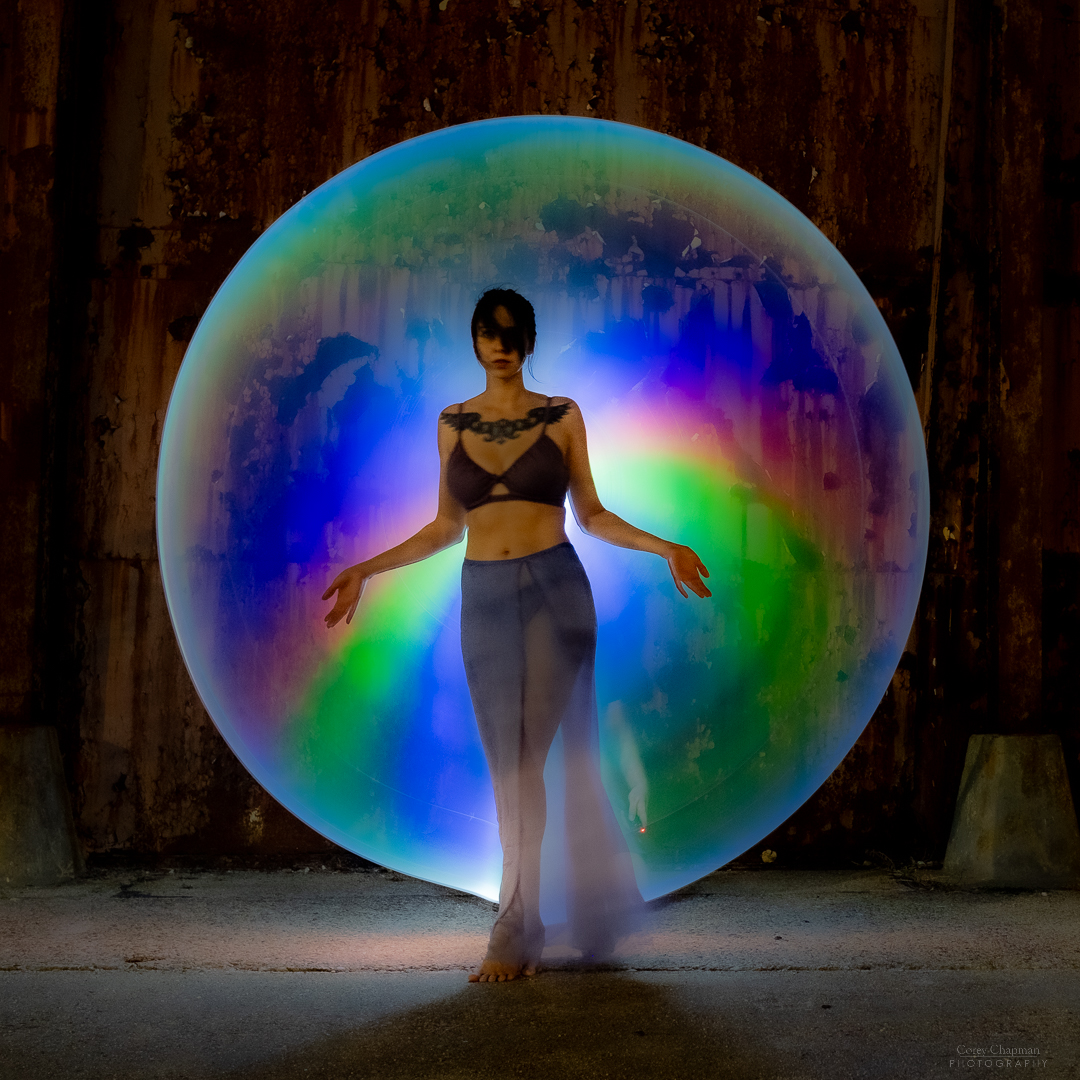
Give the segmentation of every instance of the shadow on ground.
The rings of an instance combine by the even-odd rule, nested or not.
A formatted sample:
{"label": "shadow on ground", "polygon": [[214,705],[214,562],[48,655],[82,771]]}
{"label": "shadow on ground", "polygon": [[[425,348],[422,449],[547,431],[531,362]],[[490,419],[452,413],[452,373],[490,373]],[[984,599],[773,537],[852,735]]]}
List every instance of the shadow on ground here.
{"label": "shadow on ground", "polygon": [[672,1003],[667,992],[624,973],[606,971],[547,972],[536,978],[495,985],[470,985],[449,997],[347,1035],[333,1036],[310,1044],[303,1052],[287,1054],[272,1064],[246,1068],[229,1074],[234,1080],[366,1077],[451,1080],[502,1075],[564,1080],[577,1078],[624,1077],[673,1078],[780,1077],[786,1073],[780,1062],[765,1061],[760,1047],[740,1047],[711,1032],[707,1037],[701,1025]]}

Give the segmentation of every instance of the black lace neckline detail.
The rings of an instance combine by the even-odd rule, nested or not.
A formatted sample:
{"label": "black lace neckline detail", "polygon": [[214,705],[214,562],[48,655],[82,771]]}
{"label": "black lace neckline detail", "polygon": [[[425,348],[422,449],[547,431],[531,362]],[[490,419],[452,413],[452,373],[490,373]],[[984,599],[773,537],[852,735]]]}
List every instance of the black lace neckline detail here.
{"label": "black lace neckline detail", "polygon": [[548,425],[558,423],[570,410],[570,402],[561,405],[541,406],[530,410],[525,418],[509,419],[502,418],[491,421],[483,421],[479,412],[462,413],[447,411],[441,414],[441,421],[460,433],[467,430],[483,436],[484,441],[501,444],[508,440],[516,439],[522,432],[529,430],[544,422],[546,412]]}

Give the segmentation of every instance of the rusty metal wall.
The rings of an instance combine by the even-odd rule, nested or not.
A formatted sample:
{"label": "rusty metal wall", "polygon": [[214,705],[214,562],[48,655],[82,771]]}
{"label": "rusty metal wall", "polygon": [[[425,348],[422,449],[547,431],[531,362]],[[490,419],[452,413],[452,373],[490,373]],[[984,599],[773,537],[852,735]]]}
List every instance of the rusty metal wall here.
{"label": "rusty metal wall", "polygon": [[[187,340],[214,291],[247,245],[301,195],[366,154],[440,126],[509,113],[564,112],[648,125],[717,152],[769,183],[813,219],[861,274],[896,336],[914,385],[925,371],[935,509],[927,581],[921,613],[894,683],[862,739],[820,793],[766,842],[788,862],[859,856],[868,849],[927,859],[942,856],[967,735],[982,730],[1060,730],[1075,771],[1080,723],[1068,682],[1080,648],[1080,450],[1077,360],[1077,20],[1071,6],[958,0],[950,94],[945,99],[948,0],[758,4],[629,0],[433,0],[426,2],[127,0],[44,4],[9,4],[5,10],[6,184],[5,274],[16,361],[0,383],[4,491],[23,501],[5,518],[3,714],[57,721],[65,738],[82,835],[89,851],[285,853],[328,846],[281,810],[245,774],[215,732],[189,684],[168,623],[154,551],[154,478],[162,418]],[[68,152],[50,208],[51,166],[31,175],[29,152],[49,137],[21,133],[52,111],[81,153]],[[927,367],[936,219],[941,221],[940,298],[933,362]],[[31,66],[45,88],[36,99],[22,87]],[[945,171],[939,169],[939,136],[947,113]],[[52,326],[53,353],[41,347],[38,328]]]}
{"label": "rusty metal wall", "polygon": [[3,179],[3,215],[0,230],[0,337],[3,361],[0,365],[0,489],[4,513],[0,514],[0,549],[4,554],[3,573],[0,577],[0,716],[27,720],[36,712],[38,693],[36,663],[39,659],[35,625],[42,557],[41,532],[43,482],[42,435],[47,424],[49,277],[57,256],[50,200],[55,175],[56,93],[59,74],[62,0],[21,11],[9,4],[0,9],[0,109],[6,122],[0,132],[0,169]]}

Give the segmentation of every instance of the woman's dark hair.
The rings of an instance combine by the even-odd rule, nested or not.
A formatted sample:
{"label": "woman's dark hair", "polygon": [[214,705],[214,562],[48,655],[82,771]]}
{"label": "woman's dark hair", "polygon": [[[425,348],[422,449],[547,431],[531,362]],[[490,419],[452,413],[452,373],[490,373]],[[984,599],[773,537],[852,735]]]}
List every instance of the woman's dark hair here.
{"label": "woman's dark hair", "polygon": [[[524,358],[531,354],[535,345],[536,333],[535,312],[530,302],[514,290],[502,288],[493,288],[483,292],[476,305],[471,322],[471,335],[475,347],[479,327],[490,333],[499,336],[503,346],[507,351],[516,350]],[[500,306],[504,307],[512,317],[514,325],[506,328],[500,327],[495,317],[495,310]]]}

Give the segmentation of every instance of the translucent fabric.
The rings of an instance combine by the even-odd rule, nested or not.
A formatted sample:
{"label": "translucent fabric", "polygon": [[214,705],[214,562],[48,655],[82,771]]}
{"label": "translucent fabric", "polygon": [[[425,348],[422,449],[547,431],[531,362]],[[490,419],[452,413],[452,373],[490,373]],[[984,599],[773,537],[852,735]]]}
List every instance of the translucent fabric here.
{"label": "translucent fabric", "polygon": [[[588,579],[572,545],[567,542],[522,558],[496,561],[464,560],[462,572],[462,650],[470,693],[493,784],[504,861],[497,920],[492,931],[487,960],[531,968],[539,961],[546,935],[553,942],[564,941],[591,959],[610,955],[618,939],[634,927],[642,907],[631,858],[601,781],[594,671],[597,636],[596,614]],[[549,828],[545,781],[562,806],[553,807]]]}

